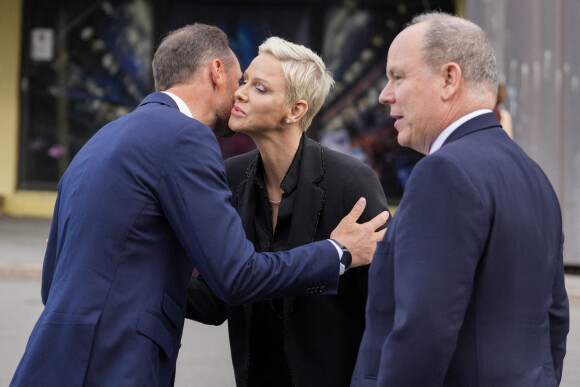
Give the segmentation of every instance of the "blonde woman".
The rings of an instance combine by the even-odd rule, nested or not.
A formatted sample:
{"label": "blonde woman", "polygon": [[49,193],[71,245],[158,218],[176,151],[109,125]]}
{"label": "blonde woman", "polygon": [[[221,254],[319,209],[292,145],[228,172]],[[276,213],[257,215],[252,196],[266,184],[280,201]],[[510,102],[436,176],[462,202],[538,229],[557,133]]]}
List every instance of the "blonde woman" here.
{"label": "blonde woman", "polygon": [[[279,251],[326,238],[361,195],[367,199],[367,206],[360,221],[364,222],[388,208],[381,185],[371,169],[352,157],[331,150],[308,138],[305,133],[333,85],[333,81],[322,60],[312,50],[272,36],[260,46],[258,54],[244,73],[243,82],[235,94],[235,103],[228,124],[233,131],[247,134],[255,143],[258,149],[226,160],[228,183],[233,194],[232,203],[240,215],[247,235],[258,251]],[[368,266],[348,270],[340,277],[338,294],[334,296],[296,297],[272,300],[234,307],[216,308],[220,313],[209,322],[206,314],[188,312],[190,317],[217,325],[227,317],[236,382],[238,386],[349,386],[364,325]],[[317,292],[321,290],[314,287],[307,292]]]}

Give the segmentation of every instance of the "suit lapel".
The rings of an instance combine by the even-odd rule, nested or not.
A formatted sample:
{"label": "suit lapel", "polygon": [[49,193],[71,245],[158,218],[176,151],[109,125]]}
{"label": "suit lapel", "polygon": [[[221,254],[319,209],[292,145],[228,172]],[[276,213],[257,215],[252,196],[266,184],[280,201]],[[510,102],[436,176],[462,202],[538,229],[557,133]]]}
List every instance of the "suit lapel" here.
{"label": "suit lapel", "polygon": [[296,247],[314,241],[315,236],[322,211],[326,194],[326,192],[318,185],[325,177],[323,152],[321,146],[316,142],[306,137],[305,140],[299,170],[299,183],[298,183],[289,240],[289,247]]}
{"label": "suit lapel", "polygon": [[[300,161],[299,176],[292,220],[289,239],[289,247],[296,247],[314,241],[319,222],[326,196],[326,191],[318,185],[325,178],[324,163],[324,156],[321,145],[305,136],[302,156]],[[288,323],[294,302],[295,297],[284,298],[284,324]]]}
{"label": "suit lapel", "polygon": [[[249,240],[255,240],[254,217],[258,194],[256,184],[254,184],[255,174],[255,167],[257,160],[258,154],[256,151],[256,156],[248,163],[245,173],[245,178],[238,183],[234,193],[234,204],[241,218],[246,235]],[[248,303],[241,306],[242,308],[247,330],[251,331],[252,315],[252,303]]]}
{"label": "suit lapel", "polygon": [[254,184],[255,174],[255,167],[257,160],[257,155],[248,165],[246,172],[246,178],[239,183],[237,187],[237,192],[235,193],[237,197],[237,209],[242,221],[244,229],[249,240],[255,240],[254,216],[257,203],[257,198],[259,194],[256,184]]}

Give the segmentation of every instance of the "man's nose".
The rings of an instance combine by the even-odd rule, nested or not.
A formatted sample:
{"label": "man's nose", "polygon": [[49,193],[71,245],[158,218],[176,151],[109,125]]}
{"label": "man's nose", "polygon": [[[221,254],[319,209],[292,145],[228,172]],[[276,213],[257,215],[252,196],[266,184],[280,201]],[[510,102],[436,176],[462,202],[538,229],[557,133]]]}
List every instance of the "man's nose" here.
{"label": "man's nose", "polygon": [[381,104],[390,104],[394,102],[394,96],[391,90],[390,91],[389,83],[387,83],[387,84],[381,92],[378,99]]}

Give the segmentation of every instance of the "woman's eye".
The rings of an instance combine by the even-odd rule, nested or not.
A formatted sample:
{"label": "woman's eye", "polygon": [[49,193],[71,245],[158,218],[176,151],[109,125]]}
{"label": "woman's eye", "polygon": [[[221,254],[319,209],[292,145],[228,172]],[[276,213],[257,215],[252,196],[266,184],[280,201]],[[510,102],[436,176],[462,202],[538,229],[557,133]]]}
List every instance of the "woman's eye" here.
{"label": "woman's eye", "polygon": [[256,85],[256,89],[261,93],[265,93],[266,91],[266,89],[261,85]]}

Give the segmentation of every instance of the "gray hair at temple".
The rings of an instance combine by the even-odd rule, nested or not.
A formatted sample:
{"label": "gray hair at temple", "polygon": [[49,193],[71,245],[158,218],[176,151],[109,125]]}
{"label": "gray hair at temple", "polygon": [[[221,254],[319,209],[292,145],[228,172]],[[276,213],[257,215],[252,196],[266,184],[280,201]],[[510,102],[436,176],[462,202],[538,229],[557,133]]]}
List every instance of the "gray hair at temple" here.
{"label": "gray hair at temple", "polygon": [[258,54],[269,54],[280,60],[287,82],[287,90],[286,103],[292,103],[298,100],[305,100],[308,104],[308,110],[301,120],[300,124],[303,130],[307,130],[316,114],[322,106],[330,90],[334,86],[334,81],[331,74],[320,57],[307,47],[289,42],[279,37],[269,37],[263,44],[259,46]]}
{"label": "gray hair at temple", "polygon": [[432,12],[415,16],[408,25],[425,22],[429,23],[424,36],[424,41],[422,49],[422,57],[428,68],[433,71],[438,70],[445,62],[454,62],[461,68],[463,78],[467,85],[476,91],[497,93],[498,83],[498,70],[493,48],[484,31],[477,25],[472,22],[457,16],[441,12]]}
{"label": "gray hair at temple", "polygon": [[171,32],[163,39],[154,56],[152,66],[156,91],[164,91],[178,84],[190,81],[203,66],[212,60],[217,59],[221,60],[227,72],[235,62],[233,55],[228,44],[228,39],[225,33],[217,27],[203,24],[195,23]]}

